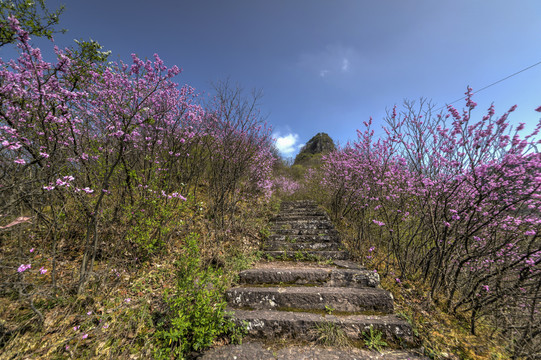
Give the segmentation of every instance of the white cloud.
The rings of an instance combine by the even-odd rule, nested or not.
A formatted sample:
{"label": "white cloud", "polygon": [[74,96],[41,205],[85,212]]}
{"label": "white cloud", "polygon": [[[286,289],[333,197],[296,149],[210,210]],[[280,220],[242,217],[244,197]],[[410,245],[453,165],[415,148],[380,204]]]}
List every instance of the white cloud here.
{"label": "white cloud", "polygon": [[297,150],[297,143],[299,138],[298,134],[290,133],[284,136],[280,136],[280,133],[276,133],[272,135],[276,142],[276,146],[279,151],[284,155],[290,155]]}
{"label": "white cloud", "polygon": [[342,62],[342,66],[341,69],[344,73],[345,72],[349,70],[350,63],[348,59],[349,58],[344,58]]}
{"label": "white cloud", "polygon": [[322,78],[330,78],[338,74],[351,73],[357,69],[366,61],[359,51],[352,47],[333,44],[314,52],[309,52],[300,54],[297,66],[306,71],[317,74]]}

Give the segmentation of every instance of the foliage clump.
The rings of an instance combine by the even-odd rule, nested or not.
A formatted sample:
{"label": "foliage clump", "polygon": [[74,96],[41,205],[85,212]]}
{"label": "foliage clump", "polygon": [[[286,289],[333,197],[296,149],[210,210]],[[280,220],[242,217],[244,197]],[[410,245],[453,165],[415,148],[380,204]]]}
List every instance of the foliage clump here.
{"label": "foliage clump", "polygon": [[[176,286],[172,292],[166,292],[165,299],[168,305],[166,320],[157,326],[161,327],[155,335],[158,343],[156,357],[160,359],[183,358],[195,351],[200,351],[210,346],[218,336],[235,332],[235,324],[225,311],[226,303],[223,294],[227,288],[228,283],[221,270],[204,266],[201,260],[200,251],[198,247],[198,236],[192,234],[187,237],[183,252],[180,257],[175,263]],[[237,333],[234,339],[238,339]]]}

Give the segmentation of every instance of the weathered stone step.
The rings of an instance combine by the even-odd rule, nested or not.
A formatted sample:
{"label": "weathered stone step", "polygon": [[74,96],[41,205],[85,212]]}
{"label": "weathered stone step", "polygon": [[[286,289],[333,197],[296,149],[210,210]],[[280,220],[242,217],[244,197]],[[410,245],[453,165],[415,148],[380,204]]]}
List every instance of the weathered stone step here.
{"label": "weathered stone step", "polygon": [[388,291],[377,288],[356,288],[334,287],[299,287],[236,287],[225,292],[230,307],[259,310],[266,309],[308,311],[331,311],[355,313],[374,312],[385,314],[392,313],[394,308],[392,295]]}
{"label": "weathered stone step", "polygon": [[198,360],[251,360],[255,359],[260,360],[298,360],[302,359],[307,360],[321,359],[330,360],[366,360],[370,359],[387,360],[429,360],[429,358],[422,355],[422,349],[402,350],[392,350],[386,347],[382,352],[354,347],[327,346],[316,344],[285,344],[279,341],[271,343],[254,339],[243,341],[240,345],[232,344],[215,347],[204,353]]}
{"label": "weathered stone step", "polygon": [[281,208],[280,213],[284,214],[287,213],[299,213],[297,214],[306,213],[317,213],[322,214],[326,212],[322,209],[316,206],[311,206],[313,207],[306,207],[298,208],[300,207],[294,208],[296,207]]}
{"label": "weathered stone step", "polygon": [[264,251],[262,254],[268,258],[276,259],[295,260],[303,261],[301,260],[306,260],[310,261],[315,260],[345,260],[349,259],[349,254],[345,251],[309,251],[303,250],[293,251],[289,251]]}
{"label": "weathered stone step", "polygon": [[326,223],[330,223],[332,224],[330,220],[323,217],[307,216],[302,216],[304,217],[299,216],[298,219],[293,219],[289,218],[283,219],[275,219],[274,218],[273,223],[284,223],[288,224],[295,223],[318,223],[322,222]]}
{"label": "weathered stone step", "polygon": [[377,287],[380,282],[379,274],[366,270],[343,269],[330,267],[324,268],[301,268],[297,267],[285,268],[282,267],[278,268],[265,268],[244,270],[239,273],[239,283],[244,284],[257,284],[266,285],[277,284],[322,286],[325,287],[350,287],[354,288],[371,287]]}
{"label": "weathered stone step", "polygon": [[297,204],[295,205],[283,205],[280,207],[280,211],[297,210],[295,211],[315,210],[319,210],[321,209],[318,205],[314,204]]}
{"label": "weathered stone step", "polygon": [[268,310],[234,310],[233,317],[239,326],[245,326],[250,338],[280,339],[289,338],[311,341],[318,339],[317,327],[331,324],[343,330],[347,337],[353,340],[364,339],[363,332],[368,332],[371,325],[376,330],[381,332],[386,340],[408,345],[413,345],[415,341],[412,329],[408,323],[394,315],[351,315],[345,316],[325,315],[303,312],[288,312]]}
{"label": "weathered stone step", "polygon": [[294,221],[278,221],[273,223],[270,229],[271,231],[285,229],[329,229],[333,228],[333,224],[329,221],[324,221],[318,220],[314,221],[308,220],[298,220]]}
{"label": "weathered stone step", "polygon": [[316,207],[312,208],[306,209],[284,209],[280,210],[280,213],[276,216],[281,215],[285,216],[290,215],[307,215],[311,214],[314,216],[318,215],[321,216],[327,216],[327,212],[324,210],[320,208]]}
{"label": "weathered stone step", "polygon": [[340,238],[336,235],[321,234],[313,235],[290,235],[270,234],[266,241],[269,242],[278,241],[278,242],[282,241],[287,242],[335,242],[340,243]]}
{"label": "weathered stone step", "polygon": [[338,236],[339,234],[337,230],[332,228],[326,229],[299,229],[295,228],[293,229],[271,229],[275,234],[280,235],[333,235]]}
{"label": "weathered stone step", "polygon": [[325,212],[321,211],[320,212],[300,213],[280,213],[270,220],[273,221],[279,221],[284,220],[282,221],[301,220],[307,219],[310,220],[329,220],[329,218]]}
{"label": "weathered stone step", "polygon": [[312,207],[317,207],[317,204],[313,201],[289,201],[287,202],[282,202],[281,204],[281,208],[289,208],[294,207],[292,208]]}
{"label": "weathered stone step", "polygon": [[343,249],[342,245],[338,243],[334,242],[298,242],[286,241],[280,242],[274,241],[276,242],[267,242],[264,247],[264,250],[275,251],[287,251],[308,250],[319,251],[323,250],[332,251],[338,251]]}

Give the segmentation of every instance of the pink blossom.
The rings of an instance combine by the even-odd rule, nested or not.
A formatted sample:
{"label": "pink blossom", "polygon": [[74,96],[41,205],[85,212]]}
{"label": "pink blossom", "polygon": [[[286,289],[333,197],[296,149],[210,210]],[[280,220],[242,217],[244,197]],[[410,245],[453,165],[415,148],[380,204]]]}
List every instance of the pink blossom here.
{"label": "pink blossom", "polygon": [[18,269],[17,271],[20,273],[24,272],[29,269],[31,268],[31,264],[21,264]]}

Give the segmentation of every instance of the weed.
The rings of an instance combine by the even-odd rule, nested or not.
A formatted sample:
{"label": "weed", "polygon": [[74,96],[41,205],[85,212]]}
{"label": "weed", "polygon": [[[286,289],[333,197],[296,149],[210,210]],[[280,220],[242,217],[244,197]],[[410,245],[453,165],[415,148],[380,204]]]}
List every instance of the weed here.
{"label": "weed", "polygon": [[404,319],[411,327],[415,336],[418,337],[419,337],[419,332],[416,326],[415,327],[413,316],[412,316],[405,312],[399,312],[398,311],[397,316]]}
{"label": "weed", "polygon": [[259,230],[259,233],[262,239],[267,239],[270,235],[271,233],[269,228],[267,227],[269,226],[266,226]]}
{"label": "weed", "polygon": [[316,340],[319,344],[327,346],[336,346],[343,347],[350,346],[350,342],[345,332],[334,323],[330,322],[326,322],[316,325],[315,330],[317,339]]}
{"label": "weed", "polygon": [[373,325],[370,325],[369,332],[363,332],[363,335],[365,339],[364,342],[365,344],[368,348],[378,350],[376,351],[381,352],[383,346],[384,347],[389,345],[386,342],[382,340],[382,336],[383,336],[382,332],[373,328]]}

